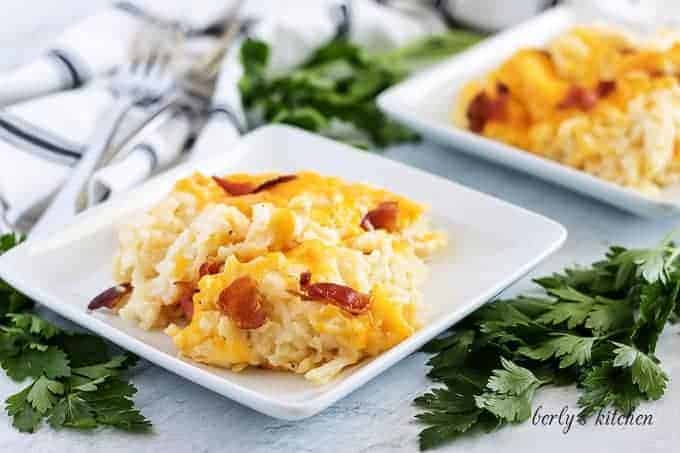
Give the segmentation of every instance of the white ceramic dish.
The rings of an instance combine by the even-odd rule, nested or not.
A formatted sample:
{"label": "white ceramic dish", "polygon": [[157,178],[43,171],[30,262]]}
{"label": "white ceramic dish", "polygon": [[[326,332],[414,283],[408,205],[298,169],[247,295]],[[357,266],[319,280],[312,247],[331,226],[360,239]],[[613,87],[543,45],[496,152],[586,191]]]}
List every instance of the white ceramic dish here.
{"label": "white ceramic dish", "polygon": [[542,46],[551,38],[573,25],[592,21],[583,17],[573,7],[565,6],[552,9],[531,20],[498,35],[384,92],[378,99],[379,107],[389,115],[441,144],[453,146],[458,150],[499,163],[544,179],[642,216],[655,217],[680,214],[680,186],[667,187],[656,199],[577,170],[459,128],[450,123],[450,110],[460,89],[467,81],[480,77],[496,67],[518,49],[528,46]]}
{"label": "white ceramic dish", "polygon": [[[500,292],[561,246],[566,236],[566,230],[556,222],[425,172],[289,127],[272,126],[262,128],[244,137],[234,148],[215,159],[186,165],[155,178],[122,199],[113,200],[78,217],[70,227],[48,238],[30,240],[0,257],[0,277],[49,308],[146,359],[214,391],[271,416],[286,419],[300,419],[317,413],[354,390],[412,352]],[[374,359],[353,367],[325,386],[316,386],[296,375],[263,370],[248,370],[239,374],[178,358],[169,338],[160,331],[144,331],[111,314],[86,311],[89,298],[111,285],[111,261],[116,245],[116,225],[163,197],[177,179],[196,169],[212,174],[239,171],[253,172],[270,171],[288,172],[307,169],[356,181],[371,182],[430,205],[435,226],[447,230],[451,245],[431,263],[430,277],[424,289],[426,303],[429,308],[425,326],[410,338]]]}

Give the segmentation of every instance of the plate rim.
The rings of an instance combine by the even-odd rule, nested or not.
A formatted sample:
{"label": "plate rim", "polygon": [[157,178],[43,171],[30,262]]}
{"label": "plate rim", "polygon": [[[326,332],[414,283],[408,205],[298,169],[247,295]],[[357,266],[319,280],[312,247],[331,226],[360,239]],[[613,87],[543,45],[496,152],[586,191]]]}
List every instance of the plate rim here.
{"label": "plate rim", "polygon": [[[62,298],[32,283],[29,275],[13,270],[11,264],[15,259],[20,260],[22,254],[29,253],[33,242],[43,239],[28,240],[0,256],[0,277],[42,305],[77,324],[169,371],[241,404],[268,415],[285,420],[299,420],[315,415],[349,394],[419,349],[424,344],[490,300],[529,272],[563,245],[567,237],[567,230],[563,225],[547,217],[448,179],[382,156],[368,155],[373,159],[388,161],[410,172],[420,173],[452,185],[457,189],[480,195],[490,201],[502,204],[519,215],[528,216],[534,221],[542,223],[542,228],[550,229],[550,243],[540,247],[540,251],[520,267],[507,274],[491,287],[461,304],[464,308],[430,323],[401,343],[375,357],[375,365],[367,364],[361,370],[343,379],[334,386],[304,401],[276,399],[204,370],[197,364],[166,353],[110,324],[69,303],[62,303]],[[288,126],[273,125],[263,127],[243,136],[239,141],[259,139],[267,134],[292,134],[339,146],[349,146]],[[113,207],[107,203],[99,207],[95,211],[109,209]],[[139,188],[127,193],[123,198],[134,196]],[[186,168],[197,168],[196,163],[188,163]]]}

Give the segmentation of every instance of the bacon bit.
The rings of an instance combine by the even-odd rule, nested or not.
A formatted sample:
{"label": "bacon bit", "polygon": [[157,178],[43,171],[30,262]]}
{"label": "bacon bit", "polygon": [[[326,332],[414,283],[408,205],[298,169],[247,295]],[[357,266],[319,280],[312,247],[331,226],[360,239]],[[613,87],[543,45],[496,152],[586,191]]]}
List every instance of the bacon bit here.
{"label": "bacon bit", "polygon": [[191,321],[193,317],[194,310],[193,297],[197,290],[193,282],[183,281],[178,281],[173,283],[178,289],[179,293],[178,304],[187,320]]}
{"label": "bacon bit", "polygon": [[359,292],[350,287],[333,283],[317,283],[311,284],[311,272],[307,271],[301,273],[299,279],[301,292],[295,291],[289,291],[290,293],[299,297],[305,300],[310,300],[324,302],[334,305],[352,314],[361,314],[368,310],[370,302],[370,296]]}
{"label": "bacon bit", "polygon": [[596,88],[596,92],[599,98],[603,98],[606,97],[614,91],[615,91],[617,85],[615,80],[603,80],[598,83]]}
{"label": "bacon bit", "polygon": [[257,186],[250,182],[242,182],[230,181],[221,177],[213,176],[213,180],[229,195],[234,196],[239,196],[256,193],[272,188],[276,185],[296,179],[297,175],[282,175],[264,182]]}
{"label": "bacon bit", "polygon": [[124,296],[130,293],[134,289],[130,283],[124,283],[109,288],[104,291],[91,300],[88,305],[88,310],[95,310],[101,308],[106,308],[113,309],[120,303]]}
{"label": "bacon bit", "polygon": [[231,318],[240,329],[255,329],[261,327],[266,322],[267,318],[266,314],[263,308],[263,297],[257,287],[255,280],[248,276],[244,276],[235,280],[219,294],[218,304],[222,312]]}
{"label": "bacon bit", "polygon": [[398,201],[387,201],[379,204],[377,208],[370,211],[365,215],[361,221],[360,225],[364,230],[369,231],[376,229],[384,229],[391,232],[395,231],[397,229],[398,205]]}
{"label": "bacon bit", "polygon": [[600,81],[594,89],[589,89],[576,85],[571,87],[563,100],[556,106],[561,109],[572,108],[576,108],[587,111],[593,108],[600,99],[605,97],[612,93],[616,88],[616,81]]}
{"label": "bacon bit", "polygon": [[199,279],[206,275],[213,275],[219,273],[221,269],[223,263],[219,261],[212,260],[208,260],[202,264],[199,268]]}
{"label": "bacon bit", "polygon": [[316,283],[304,285],[303,289],[305,299],[329,303],[338,307],[352,314],[356,315],[364,313],[368,310],[370,302],[370,296],[359,292],[350,287],[333,283]]}
{"label": "bacon bit", "polygon": [[276,185],[291,181],[298,177],[295,175],[282,175],[277,177],[270,180],[266,181],[258,186],[256,188],[252,193],[257,193],[266,190],[270,189]]}
{"label": "bacon bit", "polygon": [[255,188],[251,182],[239,182],[231,181],[217,176],[213,176],[213,180],[229,195],[234,196],[239,196],[248,194],[252,193]]}
{"label": "bacon bit", "polygon": [[482,132],[487,122],[493,120],[500,121],[506,118],[506,107],[509,96],[509,88],[504,83],[498,83],[496,87],[497,95],[494,99],[484,91],[480,92],[473,98],[468,107],[466,115],[469,122],[470,130],[478,133]]}
{"label": "bacon bit", "polygon": [[565,98],[556,106],[561,109],[576,108],[587,111],[594,107],[598,100],[598,96],[596,92],[591,90],[586,89],[580,86],[572,86],[567,93]]}
{"label": "bacon bit", "polygon": [[500,96],[504,96],[508,95],[510,91],[508,86],[504,83],[498,82],[496,86],[497,94]]}
{"label": "bacon bit", "polygon": [[303,288],[303,289],[309,285],[311,281],[311,272],[307,271],[306,271],[302,273],[301,272],[299,279],[299,283],[301,288]]}

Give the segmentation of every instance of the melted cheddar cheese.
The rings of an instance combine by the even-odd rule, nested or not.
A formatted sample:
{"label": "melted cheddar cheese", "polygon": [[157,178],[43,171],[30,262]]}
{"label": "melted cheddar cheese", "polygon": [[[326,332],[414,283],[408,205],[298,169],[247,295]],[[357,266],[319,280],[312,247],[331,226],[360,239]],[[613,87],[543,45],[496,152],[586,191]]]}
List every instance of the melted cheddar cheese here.
{"label": "melted cheddar cheese", "polygon": [[[445,245],[445,235],[430,228],[423,206],[406,198],[369,185],[348,183],[338,178],[322,176],[312,172],[302,172],[278,184],[267,184],[265,190],[255,189],[279,177],[275,174],[235,174],[216,179],[198,173],[177,182],[168,198],[150,212],[121,231],[121,247],[116,262],[118,280],[132,283],[133,293],[119,314],[147,328],[165,324],[180,354],[197,361],[239,371],[248,366],[285,370],[303,374],[313,382],[326,382],[345,367],[387,350],[411,335],[420,325],[420,287],[426,276],[425,258]],[[258,303],[252,307],[265,315],[263,323],[245,324],[226,309],[222,298],[229,287],[247,277],[257,289]],[[307,297],[302,282],[303,274],[309,274],[309,285],[336,285],[367,299],[368,305],[354,312],[339,300]],[[396,203],[397,215],[389,230],[363,224],[366,215],[384,202]],[[165,236],[163,253],[146,253],[148,238]],[[226,189],[238,185],[253,188],[236,197]],[[204,263],[219,263],[209,274],[201,274]],[[186,288],[195,288],[186,301]],[[157,270],[151,276],[147,269]]]}
{"label": "melted cheddar cheese", "polygon": [[[680,41],[657,38],[643,42],[619,31],[601,27],[580,26],[555,38],[545,49],[529,48],[521,49],[482,79],[471,81],[461,89],[452,112],[453,123],[488,137],[560,162],[608,180],[651,194],[657,194],[660,188],[677,181],[680,174],[680,116],[676,113],[680,105]],[[481,125],[470,120],[481,110]],[[503,95],[502,101],[492,105],[490,100],[497,100]]]}

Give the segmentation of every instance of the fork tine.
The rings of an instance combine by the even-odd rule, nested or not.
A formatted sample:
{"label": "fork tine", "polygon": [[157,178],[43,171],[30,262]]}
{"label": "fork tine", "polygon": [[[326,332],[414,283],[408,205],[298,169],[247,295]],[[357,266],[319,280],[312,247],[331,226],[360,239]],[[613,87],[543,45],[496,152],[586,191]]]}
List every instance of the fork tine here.
{"label": "fork tine", "polygon": [[170,50],[166,44],[162,44],[156,48],[154,52],[150,57],[150,62],[149,75],[152,77],[160,77],[161,74],[165,72],[169,63],[171,56]]}

